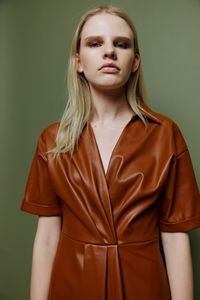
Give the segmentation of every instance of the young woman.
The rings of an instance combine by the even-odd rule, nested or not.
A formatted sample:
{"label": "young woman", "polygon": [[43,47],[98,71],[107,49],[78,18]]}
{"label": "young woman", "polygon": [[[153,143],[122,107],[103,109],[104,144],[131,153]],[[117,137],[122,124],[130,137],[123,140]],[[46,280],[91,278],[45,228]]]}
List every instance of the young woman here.
{"label": "young woman", "polygon": [[68,68],[68,86],[69,98],[65,112],[61,121],[51,125],[42,132],[40,136],[27,183],[24,199],[21,206],[22,210],[39,216],[38,225],[33,250],[31,285],[31,300],[64,300],[68,299],[95,300],[193,300],[193,281],[191,256],[188,232],[200,225],[200,200],[199,193],[186,143],[178,127],[172,120],[151,110],[145,102],[145,98],[140,55],[136,31],[128,16],[118,8],[107,6],[97,8],[86,13],[81,20],[74,37]]}

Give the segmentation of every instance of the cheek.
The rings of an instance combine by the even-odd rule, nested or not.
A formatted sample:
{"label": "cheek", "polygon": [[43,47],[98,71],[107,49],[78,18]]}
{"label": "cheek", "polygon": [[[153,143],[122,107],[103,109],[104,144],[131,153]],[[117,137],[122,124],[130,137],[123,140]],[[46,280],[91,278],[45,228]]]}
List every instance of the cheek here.
{"label": "cheek", "polygon": [[91,53],[86,52],[88,53],[86,53],[83,51],[80,56],[80,62],[84,72],[84,70],[91,70],[92,68],[93,66],[94,68],[94,64],[96,60],[93,56],[95,56]]}
{"label": "cheek", "polygon": [[123,71],[122,75],[125,81],[126,82],[127,82],[132,72],[133,65],[134,59],[133,55],[128,56],[128,54],[125,58],[124,56],[124,68],[122,69]]}
{"label": "cheek", "polygon": [[81,64],[83,67],[87,66],[89,61],[88,61],[87,57],[83,54],[81,57]]}
{"label": "cheek", "polygon": [[128,55],[125,57],[126,65],[130,68],[131,68],[133,64],[134,60],[134,56],[132,55]]}
{"label": "cheek", "polygon": [[95,60],[91,57],[93,56],[84,55],[84,53],[83,53],[80,58],[81,68],[84,75],[87,80],[91,81],[92,77],[93,79],[95,75],[94,72],[95,72],[94,65]]}

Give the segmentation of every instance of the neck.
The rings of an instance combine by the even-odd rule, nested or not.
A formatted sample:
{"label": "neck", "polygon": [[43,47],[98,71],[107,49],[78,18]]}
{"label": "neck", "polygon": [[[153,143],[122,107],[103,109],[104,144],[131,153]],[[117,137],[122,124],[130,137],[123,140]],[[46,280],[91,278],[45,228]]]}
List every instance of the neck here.
{"label": "neck", "polygon": [[92,87],[90,87],[93,108],[91,121],[93,122],[104,123],[116,121],[117,119],[121,119],[123,117],[132,115],[133,112],[128,103],[126,98],[125,87],[122,91],[122,89],[116,90],[104,90],[102,91]]}

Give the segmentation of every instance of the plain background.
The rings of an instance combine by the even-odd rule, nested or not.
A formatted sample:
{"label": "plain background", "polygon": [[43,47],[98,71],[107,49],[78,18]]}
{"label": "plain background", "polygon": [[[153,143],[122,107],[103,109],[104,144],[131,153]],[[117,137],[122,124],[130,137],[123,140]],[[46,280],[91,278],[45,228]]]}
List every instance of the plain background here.
{"label": "plain background", "polygon": [[[200,110],[199,92],[200,64],[199,54],[200,50],[199,30],[200,26],[200,0],[161,0],[89,1],[74,0],[70,3],[66,0],[53,1],[49,0],[36,0],[6,1],[0,0],[0,148],[0,188],[1,196],[0,223],[0,300],[27,300],[29,296],[29,285],[31,264],[32,246],[36,227],[37,217],[20,211],[20,206],[29,169],[39,134],[47,125],[59,119],[63,112],[67,98],[66,89],[66,69],[69,49],[74,31],[81,15],[89,9],[101,4],[109,4],[117,5],[125,9],[133,20],[137,28],[149,103],[153,109],[174,119],[181,129],[189,148],[198,182],[200,182],[200,171],[199,162],[200,144],[199,140],[200,122],[199,114]],[[196,229],[190,233],[194,267],[195,283],[195,300],[200,299],[200,256],[200,230]]]}

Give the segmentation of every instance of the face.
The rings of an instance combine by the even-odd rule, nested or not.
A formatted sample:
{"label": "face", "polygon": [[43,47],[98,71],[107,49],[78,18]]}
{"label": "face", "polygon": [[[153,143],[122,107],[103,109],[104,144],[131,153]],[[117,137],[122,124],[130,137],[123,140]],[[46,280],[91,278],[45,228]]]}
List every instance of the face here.
{"label": "face", "polygon": [[130,77],[131,72],[135,72],[139,68],[140,59],[139,54],[134,54],[133,34],[131,29],[125,20],[117,16],[106,13],[101,13],[90,18],[85,24],[82,30],[80,45],[80,50],[77,54],[77,71],[81,73],[83,72],[90,86],[103,89],[123,88]]}

